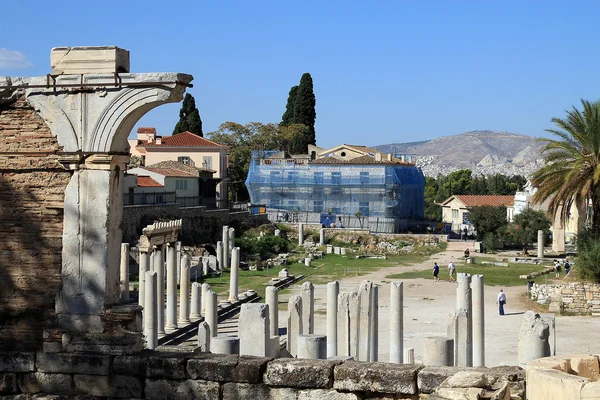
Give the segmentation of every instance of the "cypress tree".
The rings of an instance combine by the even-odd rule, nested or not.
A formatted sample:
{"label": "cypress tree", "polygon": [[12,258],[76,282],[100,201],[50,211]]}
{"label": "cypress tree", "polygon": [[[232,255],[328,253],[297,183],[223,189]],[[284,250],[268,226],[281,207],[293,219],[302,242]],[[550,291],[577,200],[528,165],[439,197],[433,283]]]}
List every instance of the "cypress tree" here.
{"label": "cypress tree", "polygon": [[307,144],[316,144],[315,130],[316,110],[316,100],[313,89],[313,81],[310,73],[304,73],[301,78],[297,91],[294,107],[294,115],[291,123],[307,125],[308,131],[301,149],[295,149],[303,152],[307,151]]}
{"label": "cypress tree", "polygon": [[292,122],[294,115],[294,109],[298,87],[299,86],[294,86],[290,89],[289,93],[286,108],[286,110],[282,116],[282,120],[281,125],[285,126],[289,126]]}
{"label": "cypress tree", "polygon": [[172,135],[183,132],[188,131],[197,135],[203,138],[202,123],[199,112],[196,106],[194,97],[190,94],[186,92],[179,114],[180,118],[175,127]]}

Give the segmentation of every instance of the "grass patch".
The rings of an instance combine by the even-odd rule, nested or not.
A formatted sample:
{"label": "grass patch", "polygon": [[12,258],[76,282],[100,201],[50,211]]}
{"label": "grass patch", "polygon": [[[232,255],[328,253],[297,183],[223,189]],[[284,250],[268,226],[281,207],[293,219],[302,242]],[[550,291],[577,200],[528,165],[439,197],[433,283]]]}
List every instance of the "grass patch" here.
{"label": "grass patch", "polygon": [[[484,281],[486,285],[495,286],[517,286],[526,285],[527,281],[518,277],[521,275],[526,275],[536,271],[542,270],[546,267],[539,265],[515,263],[509,263],[509,267],[505,267],[490,265],[483,265],[479,263],[482,261],[498,261],[492,258],[477,257],[478,264],[467,264],[455,263],[457,273],[481,274],[484,275]],[[429,279],[433,279],[432,269],[417,271],[412,271],[386,276],[386,278],[393,279],[415,279],[420,278]],[[448,280],[447,264],[440,264],[440,280]],[[538,283],[544,283],[548,280],[546,276],[540,276],[532,280]]]}

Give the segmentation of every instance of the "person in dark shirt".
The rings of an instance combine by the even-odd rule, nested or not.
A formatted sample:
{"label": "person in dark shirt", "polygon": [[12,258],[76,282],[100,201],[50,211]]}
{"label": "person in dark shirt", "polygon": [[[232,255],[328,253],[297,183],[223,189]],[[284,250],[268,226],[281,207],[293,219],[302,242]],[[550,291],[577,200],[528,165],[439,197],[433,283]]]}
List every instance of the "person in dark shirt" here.
{"label": "person in dark shirt", "polygon": [[439,276],[438,278],[439,272],[439,267],[437,263],[437,262],[434,263],[433,272],[434,280],[437,281],[439,281]]}

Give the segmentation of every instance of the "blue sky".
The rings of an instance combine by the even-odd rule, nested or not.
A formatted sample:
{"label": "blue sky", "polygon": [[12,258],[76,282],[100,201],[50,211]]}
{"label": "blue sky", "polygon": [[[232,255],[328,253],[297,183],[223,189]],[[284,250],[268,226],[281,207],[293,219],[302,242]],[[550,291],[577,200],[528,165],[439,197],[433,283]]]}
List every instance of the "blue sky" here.
{"label": "blue sky", "polygon": [[[597,19],[600,15],[600,3],[589,1],[388,1],[271,1],[87,2],[67,0],[56,2],[21,0],[2,3],[2,15],[15,17],[0,21],[0,75],[32,76],[50,73],[49,54],[51,47],[85,45],[117,45],[131,51],[131,72],[184,72],[194,75],[194,88],[189,90],[196,99],[206,132],[214,130],[223,122],[280,122],[290,87],[297,84],[303,72],[311,72],[317,103],[317,144],[327,148],[341,143],[372,145],[430,139],[477,129],[501,130],[535,136],[545,136],[544,129],[551,127],[550,119],[579,103],[579,99],[598,100],[600,91]],[[169,135],[178,117],[179,104],[162,106],[146,115],[137,126],[155,126],[161,134]]]}

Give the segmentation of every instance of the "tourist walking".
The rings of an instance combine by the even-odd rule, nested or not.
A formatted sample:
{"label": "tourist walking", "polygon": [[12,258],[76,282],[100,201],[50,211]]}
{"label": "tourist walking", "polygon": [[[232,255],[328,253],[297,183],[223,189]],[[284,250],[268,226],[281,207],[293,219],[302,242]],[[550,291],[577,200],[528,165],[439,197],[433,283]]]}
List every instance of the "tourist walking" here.
{"label": "tourist walking", "polygon": [[565,276],[566,278],[571,269],[570,263],[569,263],[568,259],[565,259],[564,268],[565,272]]}
{"label": "tourist walking", "polygon": [[470,256],[470,252],[468,248],[464,251],[465,264],[466,262],[467,264],[467,260],[468,260]]}
{"label": "tourist walking", "polygon": [[561,270],[560,263],[557,259],[556,261],[555,259],[554,264],[555,277],[558,279],[560,278],[560,272]]}
{"label": "tourist walking", "polygon": [[500,305],[499,306],[499,315],[505,315],[504,312],[504,306],[506,303],[506,296],[502,289],[501,288],[497,298],[496,304]]}
{"label": "tourist walking", "polygon": [[439,267],[437,263],[437,262],[434,263],[433,272],[434,280],[437,281],[439,281],[439,276],[438,278],[439,272]]}
{"label": "tourist walking", "polygon": [[451,282],[455,282],[454,274],[455,272],[455,266],[451,260],[448,265],[449,281]]}

